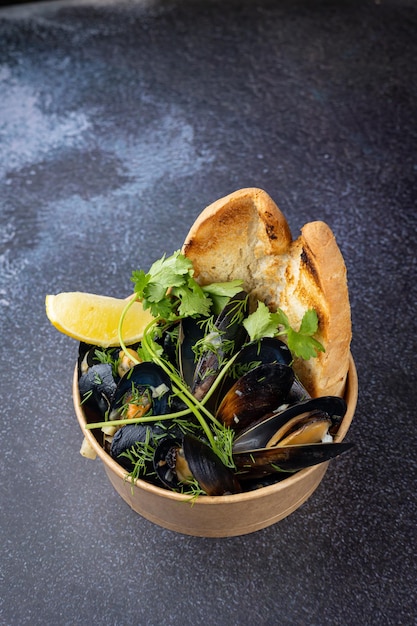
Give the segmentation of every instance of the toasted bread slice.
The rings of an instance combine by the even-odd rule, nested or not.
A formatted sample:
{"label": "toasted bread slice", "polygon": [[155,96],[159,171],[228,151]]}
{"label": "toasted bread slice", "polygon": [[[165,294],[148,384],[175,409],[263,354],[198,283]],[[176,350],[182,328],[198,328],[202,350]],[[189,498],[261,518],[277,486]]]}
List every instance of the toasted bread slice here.
{"label": "toasted bread slice", "polygon": [[351,322],[345,263],[332,231],[324,222],[312,222],[304,226],[299,237],[293,241],[286,218],[266,192],[255,187],[239,190],[215,202],[202,211],[188,233],[183,248],[185,255],[193,261],[196,279],[203,285],[211,282],[241,279],[245,290],[255,299],[261,300],[273,311],[279,307],[286,313],[292,326],[298,328],[305,311],[314,307],[320,320],[316,337],[324,346],[325,352],[308,361],[296,359],[294,365],[295,372],[311,395],[343,395],[348,368],[351,336]]}
{"label": "toasted bread slice", "polygon": [[266,192],[256,188],[249,188],[239,190],[215,202],[203,210],[192,226],[186,238],[183,248],[184,254],[193,261],[196,279],[202,284],[213,282],[223,282],[240,278],[243,282],[243,287],[249,293],[269,305],[271,300],[274,305],[275,289],[284,287],[286,263],[282,262],[290,251],[292,237],[286,218]]}

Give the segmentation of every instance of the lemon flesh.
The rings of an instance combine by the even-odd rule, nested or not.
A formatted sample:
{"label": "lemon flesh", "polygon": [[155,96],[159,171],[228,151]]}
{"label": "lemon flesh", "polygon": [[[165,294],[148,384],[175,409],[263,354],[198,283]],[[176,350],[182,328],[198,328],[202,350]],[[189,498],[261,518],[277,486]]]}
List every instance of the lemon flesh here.
{"label": "lemon flesh", "polygon": [[[56,295],[47,295],[45,301],[46,315],[55,328],[64,334],[83,342],[102,347],[110,347],[120,345],[118,330],[119,323],[122,313],[126,306],[128,300],[81,292],[63,292]],[[145,327],[154,319],[148,309],[144,310],[140,302],[136,301],[130,307],[123,321],[121,334],[125,345],[131,345],[141,340]]]}

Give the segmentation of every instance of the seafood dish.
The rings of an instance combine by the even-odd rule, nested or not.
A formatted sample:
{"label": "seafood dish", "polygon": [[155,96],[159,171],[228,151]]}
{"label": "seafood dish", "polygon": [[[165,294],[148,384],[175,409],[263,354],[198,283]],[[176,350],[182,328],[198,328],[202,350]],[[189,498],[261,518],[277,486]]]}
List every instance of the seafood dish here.
{"label": "seafood dish", "polygon": [[[284,215],[265,191],[255,188],[239,190],[211,204],[196,218],[181,249],[154,262],[147,273],[141,270],[132,271],[133,295],[115,304],[120,312],[116,341],[108,342],[104,329],[97,344],[80,340],[76,375],[79,394],[79,407],[86,421],[82,427],[92,432],[99,445],[126,473],[134,487],[137,478],[158,487],[196,498],[200,496],[224,496],[248,492],[281,482],[304,469],[330,461],[353,448],[338,433],[348,408],[344,397],[350,363],[351,322],[346,267],[332,231],[321,221],[307,223],[294,240]],[[63,316],[67,325],[50,313],[53,296],[49,296],[49,316],[58,329],[75,338],[70,309]],[[132,342],[126,338],[123,325],[129,315],[140,324]],[[80,452],[85,456],[96,456],[86,436]],[[80,302],[70,294],[60,294],[65,302]],[[101,298],[86,294],[86,303]]]}
{"label": "seafood dish", "polygon": [[342,397],[326,396],[312,398],[292,369],[293,356],[286,343],[277,337],[263,337],[252,342],[243,324],[248,314],[249,295],[241,291],[231,298],[219,314],[196,319],[190,317],[154,326],[152,340],[159,349],[156,361],[141,361],[142,344],[127,349],[80,345],[78,364],[80,398],[90,424],[100,424],[101,442],[105,450],[135,479],[140,478],[164,488],[192,495],[223,495],[252,490],[284,479],[295,472],[338,456],[351,448],[351,443],[335,443],[333,439],[346,411],[346,404]]}

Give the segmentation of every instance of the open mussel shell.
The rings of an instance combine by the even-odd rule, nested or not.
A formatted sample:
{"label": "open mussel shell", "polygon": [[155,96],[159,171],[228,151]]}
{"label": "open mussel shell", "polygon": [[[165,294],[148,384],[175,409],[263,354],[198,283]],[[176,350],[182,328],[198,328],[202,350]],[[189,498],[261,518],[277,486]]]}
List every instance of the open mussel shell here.
{"label": "open mussel shell", "polygon": [[[80,342],[79,346],[77,367],[80,393],[83,402],[90,408],[99,412],[103,418],[106,414],[113,401],[117,386],[122,376],[134,364],[124,354],[120,347],[102,348],[102,347]],[[127,347],[130,353],[136,353],[137,345]]]}
{"label": "open mussel shell", "polygon": [[231,470],[225,466],[215,452],[209,446],[199,439],[191,435],[185,435],[183,439],[183,448],[185,457],[194,477],[207,495],[223,495],[241,492],[241,488],[239,483]]}
{"label": "open mussel shell", "polygon": [[[216,379],[220,369],[220,362],[226,353],[230,356],[239,350],[247,338],[247,333],[242,322],[248,312],[248,296],[246,292],[242,291],[232,297],[217,318],[214,324],[214,331],[207,336],[215,347],[214,351],[210,348],[203,352],[196,365],[191,389],[194,396],[199,400],[203,399]],[[233,346],[233,350],[229,351],[231,346]]]}
{"label": "open mussel shell", "polygon": [[238,473],[239,480],[251,479],[265,475],[280,472],[293,472],[328,461],[351,449],[353,445],[352,443],[316,443],[318,444],[297,445],[266,448],[234,453],[233,457]]}
{"label": "open mussel shell", "polygon": [[302,401],[276,412],[272,412],[255,422],[237,435],[234,441],[233,448],[234,452],[238,452],[249,451],[255,449],[264,448],[277,442],[277,433],[282,432],[284,437],[285,431],[280,430],[293,421],[298,419],[300,425],[311,419],[319,419],[327,420],[329,431],[337,428],[346,412],[347,407],[346,402],[342,398],[334,396],[323,396]]}
{"label": "open mussel shell", "polygon": [[229,468],[225,466],[213,450],[201,440],[188,434],[181,439],[168,437],[161,441],[155,452],[154,461],[155,472],[164,485],[176,491],[181,491],[181,485],[195,479],[200,487],[207,495],[215,496],[241,492],[241,488],[237,479]]}
{"label": "open mussel shell", "polygon": [[289,366],[278,363],[268,363],[254,368],[238,379],[224,397],[220,404],[215,416],[225,425],[238,432],[246,428],[267,414],[278,408],[285,402],[294,380],[294,372]]}
{"label": "open mussel shell", "polygon": [[[166,437],[159,442],[154,453],[153,463],[155,472],[161,483],[166,487],[175,491],[180,490],[181,481],[183,477],[181,471],[181,465],[183,456],[181,439],[174,437]],[[183,466],[187,475],[192,476],[184,461]]]}
{"label": "open mussel shell", "polygon": [[172,394],[170,378],[161,367],[152,362],[143,362],[136,365],[121,379],[116,388],[110,410],[110,419],[116,419],[121,416],[124,408],[132,397],[140,397],[141,394],[149,400],[149,407],[146,411],[147,414],[156,415],[160,415],[165,414],[171,411],[170,400]]}

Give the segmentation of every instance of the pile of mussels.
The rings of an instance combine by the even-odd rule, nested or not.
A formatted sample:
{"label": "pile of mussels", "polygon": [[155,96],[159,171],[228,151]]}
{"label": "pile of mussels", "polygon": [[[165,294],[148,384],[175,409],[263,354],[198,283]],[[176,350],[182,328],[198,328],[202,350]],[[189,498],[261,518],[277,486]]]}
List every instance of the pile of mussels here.
{"label": "pile of mussels", "polygon": [[[156,362],[144,361],[136,364],[119,348],[104,349],[81,343],[79,350],[78,367],[80,396],[88,422],[146,417],[154,420],[101,429],[100,435],[104,449],[132,476],[175,491],[187,493],[187,484],[196,483],[203,494],[222,495],[252,490],[284,479],[296,471],[334,458],[350,448],[350,443],[334,443],[333,439],[347,409],[345,401],[339,397],[331,396],[312,398],[295,375],[291,366],[293,358],[286,344],[277,338],[266,338],[250,343],[242,322],[247,313],[247,293],[241,292],[232,298],[211,326],[210,339],[205,341],[207,329],[200,320],[185,318],[165,329],[156,338],[163,350],[163,358],[171,364],[200,406],[204,405],[217,422],[234,431],[230,463],[223,461],[213,448],[192,412],[185,418],[162,419],[165,414],[187,414],[187,407],[176,392],[171,377]],[[210,392],[225,362],[233,357],[233,365],[215,388]],[[140,344],[129,348],[129,352],[137,357],[140,352]],[[208,347],[196,355],[194,347],[203,342]]]}

